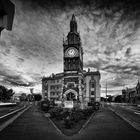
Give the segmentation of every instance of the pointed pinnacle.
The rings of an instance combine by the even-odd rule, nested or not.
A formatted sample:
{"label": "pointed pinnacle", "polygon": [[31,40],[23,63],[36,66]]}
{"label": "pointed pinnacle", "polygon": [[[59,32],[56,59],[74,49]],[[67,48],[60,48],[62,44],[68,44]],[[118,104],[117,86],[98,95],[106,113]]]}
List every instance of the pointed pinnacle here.
{"label": "pointed pinnacle", "polygon": [[71,21],[76,21],[75,15],[73,13]]}

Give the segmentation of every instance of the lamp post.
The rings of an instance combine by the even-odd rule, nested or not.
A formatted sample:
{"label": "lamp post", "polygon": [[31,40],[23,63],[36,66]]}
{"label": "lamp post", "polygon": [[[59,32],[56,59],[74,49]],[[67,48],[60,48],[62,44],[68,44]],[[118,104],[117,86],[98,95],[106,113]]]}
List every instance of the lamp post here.
{"label": "lamp post", "polygon": [[[108,90],[107,88],[108,88],[107,78],[106,80],[106,103],[107,101],[107,95],[108,93],[107,94]],[[113,80],[115,79],[112,77],[110,80],[112,79]]]}

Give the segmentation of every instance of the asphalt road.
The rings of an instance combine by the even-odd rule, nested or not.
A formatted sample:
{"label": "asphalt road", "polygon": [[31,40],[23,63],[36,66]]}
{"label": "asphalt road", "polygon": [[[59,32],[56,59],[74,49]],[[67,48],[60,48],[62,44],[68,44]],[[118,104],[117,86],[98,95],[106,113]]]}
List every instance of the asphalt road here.
{"label": "asphalt road", "polygon": [[1,132],[0,133],[0,140],[136,140],[140,138],[140,133],[125,122],[111,111],[106,108],[104,108],[97,112],[96,114],[91,120],[87,127],[80,132],[80,134],[75,135],[71,137],[64,136],[58,133],[54,127],[49,121],[49,120],[42,115],[37,109],[35,106],[33,106],[16,120],[8,127]]}
{"label": "asphalt road", "polygon": [[27,105],[27,103],[21,102],[20,104],[13,106],[4,106],[4,108],[1,104],[0,109],[0,117],[1,117],[11,112],[13,112],[13,111],[23,107],[25,105]]}
{"label": "asphalt road", "polygon": [[115,111],[119,113],[132,122],[134,122],[138,124],[139,124],[140,127],[140,108],[138,107],[133,106],[129,106],[123,105],[125,106],[121,105],[111,105],[110,107],[114,109]]}

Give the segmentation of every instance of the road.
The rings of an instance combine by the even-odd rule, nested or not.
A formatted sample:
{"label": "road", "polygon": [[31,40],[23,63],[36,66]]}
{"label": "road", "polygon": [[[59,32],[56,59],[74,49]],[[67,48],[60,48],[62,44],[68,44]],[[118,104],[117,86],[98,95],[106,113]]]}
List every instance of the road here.
{"label": "road", "polygon": [[27,105],[27,103],[21,102],[20,104],[12,106],[8,105],[10,106],[4,106],[4,108],[1,104],[0,107],[0,117],[1,117],[11,112],[13,112],[13,111],[23,107],[25,105]]}
{"label": "road", "polygon": [[81,131],[80,134],[75,135],[70,137],[61,135],[57,131],[47,118],[46,118],[39,112],[35,106],[32,106],[31,108],[22,115],[16,120],[8,127],[1,132],[0,133],[0,140],[57,140],[88,140],[126,140],[136,140],[140,138],[140,132],[136,130],[116,115],[112,111],[107,108],[103,108],[96,113],[86,127],[86,128]]}
{"label": "road", "polygon": [[140,117],[140,107],[130,106],[121,106],[119,107],[126,109],[124,110],[129,110],[129,112],[133,113],[131,114],[139,115],[139,119]]}
{"label": "road", "polygon": [[115,110],[118,114],[119,113],[130,121],[133,122],[137,123],[140,127],[140,107],[133,106],[129,105],[130,106],[126,105],[122,105],[120,104],[121,105],[113,104],[115,105],[111,104],[110,106],[113,110],[114,108],[114,112]]}

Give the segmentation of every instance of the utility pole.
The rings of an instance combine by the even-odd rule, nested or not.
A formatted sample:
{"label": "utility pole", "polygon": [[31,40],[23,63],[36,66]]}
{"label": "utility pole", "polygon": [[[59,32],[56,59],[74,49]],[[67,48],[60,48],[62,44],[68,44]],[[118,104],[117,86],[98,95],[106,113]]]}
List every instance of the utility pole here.
{"label": "utility pole", "polygon": [[107,79],[106,81],[106,103],[107,101]]}

